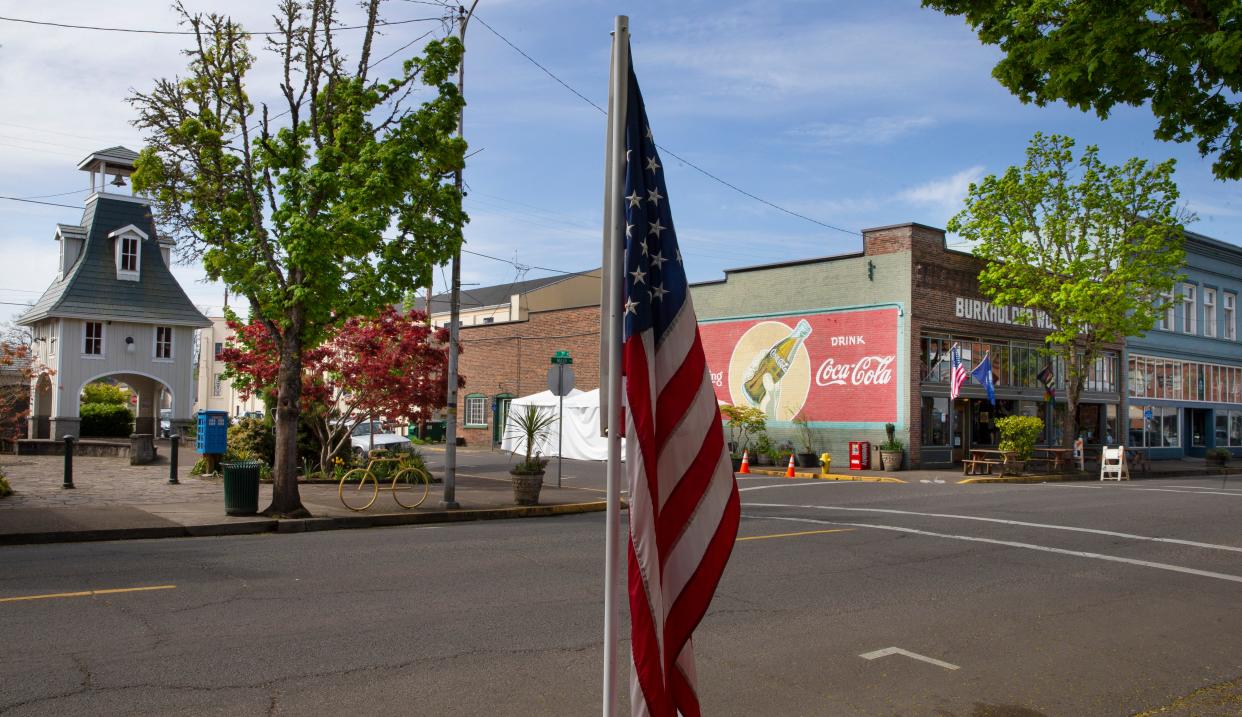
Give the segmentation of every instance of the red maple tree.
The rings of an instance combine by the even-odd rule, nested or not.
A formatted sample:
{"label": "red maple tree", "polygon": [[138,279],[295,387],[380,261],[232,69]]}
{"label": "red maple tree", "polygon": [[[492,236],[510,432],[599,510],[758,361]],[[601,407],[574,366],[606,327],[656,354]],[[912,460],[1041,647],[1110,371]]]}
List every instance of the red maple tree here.
{"label": "red maple tree", "polygon": [[[320,470],[327,470],[333,457],[349,447],[351,431],[365,420],[376,418],[419,420],[445,404],[448,330],[429,328],[423,311],[403,313],[387,306],[377,317],[347,319],[324,344],[303,354],[302,411],[320,446]],[[227,376],[245,396],[258,394],[275,401],[280,354],[265,325],[255,321],[245,324],[229,321],[235,335],[226,344],[220,357],[228,364]]]}
{"label": "red maple tree", "polygon": [[31,389],[36,380],[52,376],[55,372],[40,362],[28,342],[13,340],[0,340],[0,408],[0,447],[10,444],[15,446],[18,439],[24,437],[30,410]]}

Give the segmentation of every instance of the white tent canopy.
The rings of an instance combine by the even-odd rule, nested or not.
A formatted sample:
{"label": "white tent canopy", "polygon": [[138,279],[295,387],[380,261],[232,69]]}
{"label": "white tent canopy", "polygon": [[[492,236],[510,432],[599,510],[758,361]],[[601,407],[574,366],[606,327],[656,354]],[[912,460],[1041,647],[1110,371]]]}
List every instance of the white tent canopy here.
{"label": "white tent canopy", "polygon": [[[574,389],[564,398],[564,411],[563,426],[552,425],[549,436],[535,446],[535,451],[545,457],[554,457],[558,455],[558,428],[563,436],[563,457],[570,459],[603,461],[607,459],[607,440],[599,436],[599,389],[586,392]],[[535,405],[542,414],[557,416],[561,400],[548,390],[529,396],[513,399],[509,408],[510,416],[526,410],[526,406]],[[525,454],[525,438],[518,433],[511,420],[503,434],[501,449],[515,453]]]}

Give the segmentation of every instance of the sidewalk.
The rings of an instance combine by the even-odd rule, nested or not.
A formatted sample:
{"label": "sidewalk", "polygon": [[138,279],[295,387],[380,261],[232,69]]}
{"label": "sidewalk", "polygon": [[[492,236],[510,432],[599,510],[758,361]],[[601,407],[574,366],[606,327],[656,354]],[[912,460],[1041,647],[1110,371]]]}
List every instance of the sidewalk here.
{"label": "sidewalk", "polygon": [[[498,469],[461,469],[457,475],[456,496],[460,509],[442,509],[443,483],[435,483],[422,507],[403,511],[383,487],[370,510],[354,513],[340,503],[337,484],[300,484],[301,501],[314,517],[306,519],[273,519],[261,517],[232,517],[225,515],[222,479],[188,475],[197,455],[183,449],[179,459],[179,485],[170,485],[167,457],[147,466],[129,466],[127,459],[82,457],[74,458],[74,490],[63,489],[63,456],[0,456],[14,494],[0,500],[0,545],[15,544],[306,531],[541,516],[600,511],[604,509],[602,491],[581,487],[555,488],[555,480],[545,479],[538,506],[515,506],[508,474]],[[272,485],[260,484],[259,510],[270,504]]]}

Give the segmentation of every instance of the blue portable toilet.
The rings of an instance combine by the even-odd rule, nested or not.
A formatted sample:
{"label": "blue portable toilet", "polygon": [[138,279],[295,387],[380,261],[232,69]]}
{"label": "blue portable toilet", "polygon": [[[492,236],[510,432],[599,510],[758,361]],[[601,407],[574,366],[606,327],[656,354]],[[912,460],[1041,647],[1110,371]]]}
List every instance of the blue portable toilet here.
{"label": "blue portable toilet", "polygon": [[201,454],[225,454],[227,447],[227,430],[229,422],[229,417],[227,411],[217,410],[200,410],[197,414],[197,440],[196,451]]}

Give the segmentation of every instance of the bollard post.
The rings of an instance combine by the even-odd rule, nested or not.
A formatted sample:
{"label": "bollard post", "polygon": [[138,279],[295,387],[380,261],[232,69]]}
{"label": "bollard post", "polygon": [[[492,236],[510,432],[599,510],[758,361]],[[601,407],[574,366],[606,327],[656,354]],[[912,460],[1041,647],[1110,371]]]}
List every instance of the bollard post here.
{"label": "bollard post", "polygon": [[179,485],[178,474],[178,447],[180,436],[176,434],[170,435],[170,472],[168,484],[172,485]]}
{"label": "bollard post", "polygon": [[75,437],[67,435],[63,439],[65,444],[64,451],[65,456],[62,489],[74,489],[73,474],[73,458]]}

